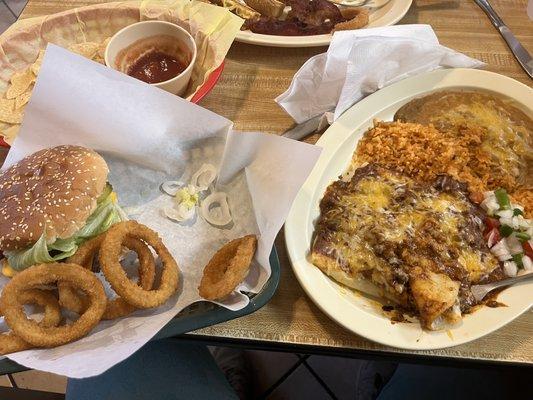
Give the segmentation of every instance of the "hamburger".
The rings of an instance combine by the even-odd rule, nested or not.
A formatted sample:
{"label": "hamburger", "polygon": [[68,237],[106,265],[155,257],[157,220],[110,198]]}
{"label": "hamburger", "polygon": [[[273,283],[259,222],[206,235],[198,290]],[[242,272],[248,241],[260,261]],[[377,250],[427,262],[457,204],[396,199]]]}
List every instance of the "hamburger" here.
{"label": "hamburger", "polygon": [[114,224],[127,218],[116,202],[116,195],[107,180],[109,170],[105,160],[96,152],[80,146],[63,145],[56,147],[42,150],[26,157],[0,173],[0,249],[5,257],[2,261],[2,273],[9,277],[30,266],[41,263],[55,262],[69,257],[74,254],[83,242],[105,231]]}

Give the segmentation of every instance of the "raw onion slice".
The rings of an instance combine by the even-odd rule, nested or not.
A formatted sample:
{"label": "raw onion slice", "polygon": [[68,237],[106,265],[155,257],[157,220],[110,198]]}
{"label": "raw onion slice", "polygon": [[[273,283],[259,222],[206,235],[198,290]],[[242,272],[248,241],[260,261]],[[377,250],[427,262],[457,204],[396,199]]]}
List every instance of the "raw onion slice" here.
{"label": "raw onion slice", "polygon": [[230,223],[233,219],[230,212],[228,201],[228,197],[226,193],[222,192],[214,192],[205,198],[202,202],[200,211],[203,218],[209,223],[216,226],[224,226]]}
{"label": "raw onion slice", "polygon": [[194,218],[196,210],[195,207],[188,208],[184,203],[179,203],[176,208],[172,207],[168,207],[164,209],[165,216],[170,219],[179,222],[184,222],[193,218]]}
{"label": "raw onion slice", "polygon": [[505,239],[502,239],[490,249],[493,254],[497,257],[499,261],[504,261],[512,259],[512,256],[508,247]]}
{"label": "raw onion slice", "polygon": [[175,196],[179,189],[184,185],[183,182],[177,181],[167,181],[161,184],[161,190],[165,193],[171,196]]}
{"label": "raw onion slice", "polygon": [[531,260],[531,258],[526,255],[524,255],[522,259],[522,262],[525,270],[529,272],[533,271],[533,260]]}
{"label": "raw onion slice", "polygon": [[191,179],[191,183],[198,191],[202,191],[207,190],[214,181],[217,175],[217,172],[215,166],[211,164],[202,164],[199,170],[192,175]]}
{"label": "raw onion slice", "polygon": [[518,271],[518,268],[516,263],[512,261],[505,261],[503,265],[504,271],[507,276],[512,277],[516,276]]}

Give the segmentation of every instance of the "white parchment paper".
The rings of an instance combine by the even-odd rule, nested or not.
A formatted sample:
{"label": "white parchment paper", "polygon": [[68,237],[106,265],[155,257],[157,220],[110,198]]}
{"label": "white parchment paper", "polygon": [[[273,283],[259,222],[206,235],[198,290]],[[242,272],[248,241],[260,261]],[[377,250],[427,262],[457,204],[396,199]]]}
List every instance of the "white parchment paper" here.
{"label": "white parchment paper", "polygon": [[[52,349],[31,350],[9,355],[11,359],[28,367],[77,378],[89,377],[101,373],[126,358],[142,346],[183,308],[200,299],[197,289],[205,264],[222,245],[231,239],[252,233],[259,235],[258,249],[249,275],[234,294],[221,305],[233,310],[244,308],[250,300],[239,291],[259,292],[270,276],[269,255],[276,235],[284,221],[295,195],[309,174],[320,153],[318,147],[271,135],[234,132],[230,121],[178,97],[71,53],[57,46],[49,45],[20,133],[7,157],[4,168],[37,150],[62,144],[78,144],[94,149],[104,156],[110,167],[109,180],[118,194],[120,204],[131,210],[133,218],[158,231],[181,268],[181,284],[178,293],[159,309],[138,311],[126,318],[112,321],[102,321],[90,335],[76,342]],[[222,229],[214,227],[198,216],[194,223],[178,224],[167,219],[161,210],[172,203],[172,198],[160,192],[159,185],[166,180],[188,181],[190,177],[204,163],[212,163],[220,169],[217,190],[223,190],[228,194],[233,223]],[[8,281],[3,278],[0,287]]]}

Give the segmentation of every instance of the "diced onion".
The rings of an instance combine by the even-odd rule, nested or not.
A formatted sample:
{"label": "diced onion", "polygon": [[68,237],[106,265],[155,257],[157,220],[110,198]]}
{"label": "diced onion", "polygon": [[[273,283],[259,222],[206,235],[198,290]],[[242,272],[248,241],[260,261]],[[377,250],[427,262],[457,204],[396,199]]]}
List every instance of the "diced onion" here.
{"label": "diced onion", "polygon": [[505,261],[513,258],[506,243],[505,239],[502,239],[495,245],[491,248],[491,252],[497,257],[499,261]]}
{"label": "diced onion", "polygon": [[511,227],[513,227],[513,220],[512,218],[500,217],[499,221],[501,225],[507,225]]}
{"label": "diced onion", "polygon": [[525,255],[522,257],[522,261],[524,269],[524,270],[529,271],[533,271],[533,262],[529,256]]}
{"label": "diced onion", "polygon": [[493,196],[485,198],[480,205],[484,210],[486,210],[488,215],[494,215],[495,212],[499,209],[499,205],[494,195]]}
{"label": "diced onion", "polygon": [[498,235],[496,230],[494,228],[490,233],[487,240],[488,247],[491,248],[496,244],[496,242]]}
{"label": "diced onion", "polygon": [[215,192],[206,197],[202,202],[201,207],[201,214],[204,219],[209,223],[216,226],[223,226],[227,225],[232,221],[232,217],[230,211],[228,201],[227,194],[223,192]]}
{"label": "diced onion", "polygon": [[517,218],[517,223],[520,228],[527,229],[531,227],[532,223],[531,219],[525,219],[521,216],[518,216],[513,218]]}
{"label": "diced onion", "polygon": [[516,263],[513,261],[505,261],[503,265],[504,271],[505,272],[507,276],[512,277],[516,276],[518,271],[518,269]]}
{"label": "diced onion", "polygon": [[520,220],[517,216],[513,216],[511,219],[511,226],[516,230],[520,228]]}
{"label": "diced onion", "polygon": [[502,211],[497,211],[496,214],[497,215],[501,218],[507,219],[511,219],[513,216],[513,210],[500,210]]}
{"label": "diced onion", "polygon": [[217,172],[215,166],[211,164],[202,164],[199,170],[192,175],[191,180],[191,184],[196,187],[198,191],[202,191],[207,190],[214,181],[217,175]]}
{"label": "diced onion", "polygon": [[506,239],[507,248],[508,248],[511,255],[518,254],[523,252],[523,248],[521,242],[513,235],[512,235],[507,238]]}
{"label": "diced onion", "polygon": [[167,181],[163,183],[162,182],[161,189],[162,191],[167,194],[171,196],[175,196],[179,189],[184,185],[183,182],[175,181]]}

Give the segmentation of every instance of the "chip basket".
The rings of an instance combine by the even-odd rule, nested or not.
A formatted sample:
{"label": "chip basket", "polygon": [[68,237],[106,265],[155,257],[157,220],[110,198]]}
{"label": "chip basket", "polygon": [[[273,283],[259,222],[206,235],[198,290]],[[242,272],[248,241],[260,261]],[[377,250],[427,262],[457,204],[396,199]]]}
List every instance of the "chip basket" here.
{"label": "chip basket", "polygon": [[[156,334],[152,340],[167,338],[176,336],[199,329],[244,316],[252,313],[258,310],[266,304],[273,296],[278,286],[280,278],[280,265],[275,245],[270,254],[271,275],[261,292],[254,294],[248,293],[251,302],[243,309],[236,311],[231,311],[222,307],[209,302],[199,302],[192,304],[183,310],[164,327],[161,331]],[[18,372],[28,369],[6,358],[0,360],[0,375]]]}

